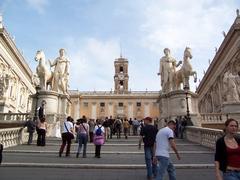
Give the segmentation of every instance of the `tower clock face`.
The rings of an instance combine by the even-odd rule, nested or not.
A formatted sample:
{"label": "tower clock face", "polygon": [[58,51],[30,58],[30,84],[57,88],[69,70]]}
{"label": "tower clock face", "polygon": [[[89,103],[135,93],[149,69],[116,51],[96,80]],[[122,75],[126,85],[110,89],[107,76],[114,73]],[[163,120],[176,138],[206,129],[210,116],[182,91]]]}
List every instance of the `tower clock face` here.
{"label": "tower clock face", "polygon": [[124,79],[124,75],[123,74],[119,74],[118,76],[120,80],[123,80]]}

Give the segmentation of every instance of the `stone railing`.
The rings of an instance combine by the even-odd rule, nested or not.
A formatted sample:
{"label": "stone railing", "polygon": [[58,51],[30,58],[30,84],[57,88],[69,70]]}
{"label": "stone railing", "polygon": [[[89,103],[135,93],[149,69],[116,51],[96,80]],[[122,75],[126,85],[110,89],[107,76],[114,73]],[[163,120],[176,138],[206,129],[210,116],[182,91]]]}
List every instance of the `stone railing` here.
{"label": "stone railing", "polygon": [[205,114],[200,114],[201,118],[201,124],[207,124],[224,123],[226,121],[227,117],[225,114],[219,113],[203,113]]}
{"label": "stone railing", "polygon": [[5,129],[0,129],[0,143],[3,144],[4,148],[5,148],[13,146],[20,144],[23,144],[21,143],[26,142],[26,139],[27,133],[26,136],[22,128],[7,128]]}
{"label": "stone railing", "polygon": [[222,130],[206,128],[196,127],[192,126],[188,126],[187,128],[186,126],[186,137],[189,141],[197,143],[210,148],[215,149],[215,144],[218,138],[222,136],[223,135],[223,131]]}
{"label": "stone railing", "polygon": [[[0,143],[3,144],[4,148],[15,146],[19,144],[23,144],[23,143],[27,142],[29,133],[27,133],[27,128],[6,128],[4,129],[0,129]],[[34,133],[33,138],[33,140],[36,140],[37,138],[37,133]]]}
{"label": "stone railing", "polygon": [[32,117],[32,114],[28,113],[0,113],[0,122],[3,121],[25,121],[28,117]]}

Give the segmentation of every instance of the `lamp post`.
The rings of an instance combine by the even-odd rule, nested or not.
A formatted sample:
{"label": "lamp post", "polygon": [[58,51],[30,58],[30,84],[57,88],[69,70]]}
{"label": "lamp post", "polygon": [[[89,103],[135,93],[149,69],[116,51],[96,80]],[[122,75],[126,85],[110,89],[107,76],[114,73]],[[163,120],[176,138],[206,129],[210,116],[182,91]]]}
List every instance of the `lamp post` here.
{"label": "lamp post", "polygon": [[37,121],[38,117],[37,112],[38,114],[38,101],[39,97],[37,96],[39,96],[39,92],[41,88],[40,86],[36,86],[35,88],[36,92],[36,102],[34,116],[34,121]]}
{"label": "lamp post", "polygon": [[187,125],[193,125],[191,120],[189,108],[189,102],[188,101],[189,97],[188,96],[189,86],[185,85],[187,86],[184,86],[184,90],[186,97],[186,114],[187,120],[186,118],[187,122]]}

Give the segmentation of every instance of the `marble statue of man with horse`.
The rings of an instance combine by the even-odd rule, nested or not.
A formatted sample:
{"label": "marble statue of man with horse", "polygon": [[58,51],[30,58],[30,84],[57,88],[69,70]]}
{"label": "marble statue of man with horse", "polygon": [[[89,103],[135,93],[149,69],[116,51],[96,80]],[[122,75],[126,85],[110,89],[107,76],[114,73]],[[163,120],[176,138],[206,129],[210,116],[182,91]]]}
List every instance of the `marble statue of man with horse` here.
{"label": "marble statue of man with horse", "polygon": [[[181,83],[184,87],[182,88],[189,87],[189,78],[190,76],[194,76],[194,82],[198,81],[197,80],[197,75],[196,71],[193,71],[192,68],[190,61],[192,58],[191,48],[187,47],[186,47],[184,52],[183,59],[183,65],[181,60],[177,65],[175,58],[174,60],[174,58],[170,56],[170,50],[167,48],[164,49],[165,56],[160,59],[160,72],[157,74],[161,76],[161,84],[163,93],[168,93],[168,92],[181,89]],[[182,64],[181,68],[178,70],[176,70],[177,68],[180,64]]]}
{"label": "marble statue of man with horse", "polygon": [[[67,93],[68,84],[69,70],[69,61],[64,55],[65,50],[63,49],[59,49],[60,56],[55,59],[53,63],[49,60],[46,63],[45,55],[43,51],[41,50],[37,51],[36,55],[35,56],[35,60],[39,62],[39,63],[36,69],[36,72],[38,76],[39,80],[39,84],[42,90],[48,90],[49,85],[51,90],[65,94]],[[51,67],[55,67],[53,72],[51,68]]]}

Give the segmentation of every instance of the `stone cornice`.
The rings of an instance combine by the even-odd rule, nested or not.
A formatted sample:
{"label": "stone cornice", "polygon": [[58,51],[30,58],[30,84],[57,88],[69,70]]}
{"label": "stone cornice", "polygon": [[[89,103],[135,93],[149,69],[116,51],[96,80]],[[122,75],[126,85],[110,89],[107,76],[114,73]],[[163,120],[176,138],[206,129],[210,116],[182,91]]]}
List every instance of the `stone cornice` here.
{"label": "stone cornice", "polygon": [[3,29],[0,29],[0,35],[3,39],[7,46],[6,50],[8,50],[9,54],[13,54],[15,57],[17,61],[15,61],[17,65],[25,70],[23,71],[27,78],[29,78],[30,83],[31,82],[32,72],[30,68],[26,62],[24,58],[20,52],[19,51],[12,39],[8,33],[5,28],[1,28]]}
{"label": "stone cornice", "polygon": [[144,99],[158,99],[160,92],[158,91],[148,91],[150,92],[142,91],[137,91],[135,92],[133,91],[127,94],[117,94],[105,91],[85,91],[83,92],[75,90],[70,90],[69,93],[71,98],[77,98],[79,97],[81,99],[135,99],[139,98]]}
{"label": "stone cornice", "polygon": [[[175,91],[170,91],[172,92],[162,94],[159,96],[160,98],[165,97],[171,97],[180,95],[184,94],[185,96],[186,92],[183,90],[177,90]],[[191,91],[187,91],[187,94],[190,95],[192,96],[190,97],[198,97],[198,94],[195,93]]]}

